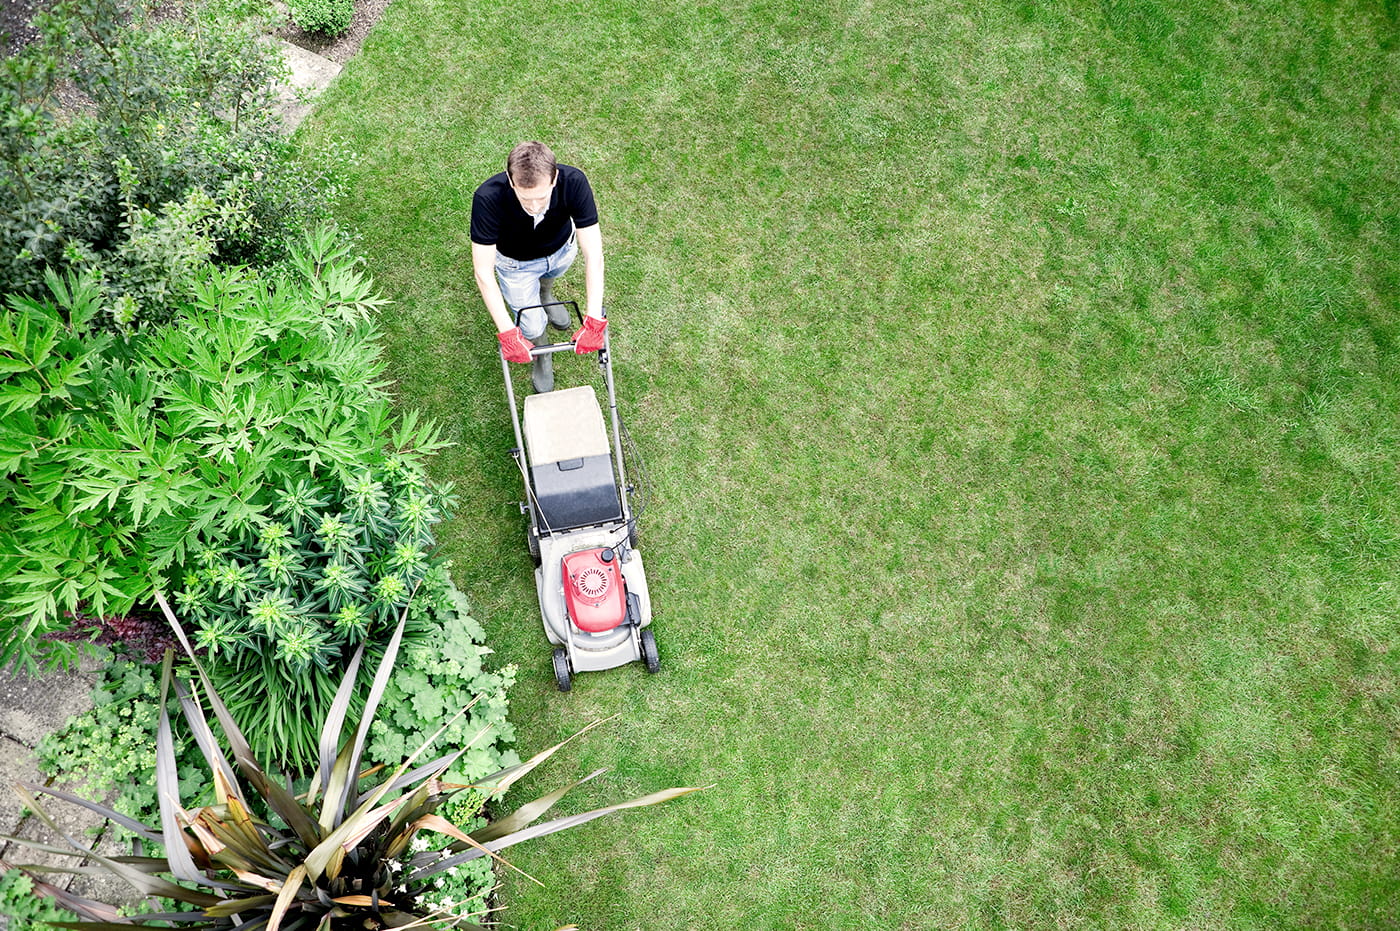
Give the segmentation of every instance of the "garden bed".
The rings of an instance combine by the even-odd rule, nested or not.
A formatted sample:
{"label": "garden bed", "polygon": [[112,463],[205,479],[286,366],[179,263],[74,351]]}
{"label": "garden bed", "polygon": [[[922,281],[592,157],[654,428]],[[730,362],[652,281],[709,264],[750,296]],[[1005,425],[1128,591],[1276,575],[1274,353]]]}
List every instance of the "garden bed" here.
{"label": "garden bed", "polygon": [[391,0],[356,0],[352,22],[347,32],[340,36],[330,37],[305,31],[289,22],[276,33],[279,38],[342,65],[351,59],[359,50],[370,30],[383,14]]}

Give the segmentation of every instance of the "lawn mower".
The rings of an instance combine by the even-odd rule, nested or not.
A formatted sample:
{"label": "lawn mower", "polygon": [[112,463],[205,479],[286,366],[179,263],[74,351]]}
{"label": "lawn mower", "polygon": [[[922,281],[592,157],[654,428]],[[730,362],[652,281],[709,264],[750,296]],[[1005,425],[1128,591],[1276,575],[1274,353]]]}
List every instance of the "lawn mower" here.
{"label": "lawn mower", "polygon": [[[516,442],[511,454],[520,469],[526,495],[520,511],[528,516],[527,549],[535,565],[535,581],[545,633],[553,648],[553,668],[558,689],[569,692],[575,672],[605,670],[640,660],[652,674],[661,667],[651,623],[652,609],[630,499],[634,489],[626,483],[622,442],[623,430],[618,412],[609,338],[596,356],[606,385],[612,441],[593,385],[583,385],[524,396],[523,422],[508,361],[501,360]],[[535,346],[531,357],[575,350],[572,341]],[[576,301],[562,302],[572,317],[583,322]]]}

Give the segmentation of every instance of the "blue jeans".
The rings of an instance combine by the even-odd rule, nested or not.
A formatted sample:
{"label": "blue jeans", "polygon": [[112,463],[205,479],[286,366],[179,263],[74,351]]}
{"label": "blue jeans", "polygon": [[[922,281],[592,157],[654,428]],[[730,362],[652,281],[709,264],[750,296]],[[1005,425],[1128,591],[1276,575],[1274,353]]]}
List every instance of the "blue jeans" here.
{"label": "blue jeans", "polygon": [[496,253],[495,271],[505,302],[514,312],[523,307],[534,307],[520,314],[519,326],[525,338],[533,340],[544,333],[547,322],[545,310],[533,305],[540,305],[540,287],[542,279],[554,280],[563,275],[571,265],[577,254],[577,237],[572,234],[566,244],[548,257],[530,260],[518,260]]}

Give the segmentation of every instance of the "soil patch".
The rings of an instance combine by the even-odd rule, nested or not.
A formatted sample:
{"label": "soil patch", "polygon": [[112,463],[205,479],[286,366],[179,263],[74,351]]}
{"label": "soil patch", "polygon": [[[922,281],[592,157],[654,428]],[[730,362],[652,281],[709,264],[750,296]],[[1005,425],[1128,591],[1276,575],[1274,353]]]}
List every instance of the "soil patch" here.
{"label": "soil patch", "polygon": [[37,39],[38,33],[31,24],[33,16],[38,12],[52,6],[54,0],[0,0],[0,54],[7,57]]}

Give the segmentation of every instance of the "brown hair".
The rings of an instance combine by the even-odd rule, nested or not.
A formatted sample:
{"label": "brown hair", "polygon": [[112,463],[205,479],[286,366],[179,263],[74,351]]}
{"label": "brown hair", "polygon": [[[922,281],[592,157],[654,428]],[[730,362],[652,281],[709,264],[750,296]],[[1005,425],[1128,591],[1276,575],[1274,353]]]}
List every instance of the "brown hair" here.
{"label": "brown hair", "polygon": [[553,183],[557,168],[556,157],[549,147],[540,142],[524,142],[516,146],[509,154],[506,164],[506,170],[511,183],[517,187],[528,188]]}

